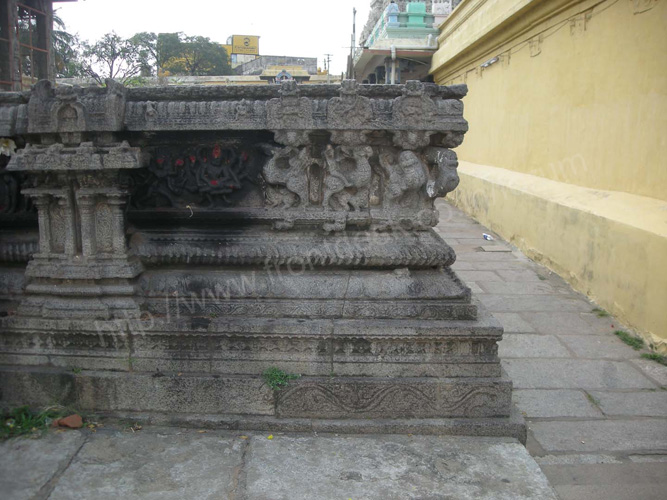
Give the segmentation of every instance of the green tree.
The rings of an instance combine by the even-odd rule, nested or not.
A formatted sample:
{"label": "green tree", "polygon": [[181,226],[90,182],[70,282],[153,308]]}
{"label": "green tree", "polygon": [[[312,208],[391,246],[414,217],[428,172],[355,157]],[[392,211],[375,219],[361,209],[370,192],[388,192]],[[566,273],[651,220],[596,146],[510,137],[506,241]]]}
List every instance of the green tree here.
{"label": "green tree", "polygon": [[185,74],[193,76],[219,76],[232,74],[226,51],[219,43],[211,42],[209,38],[200,36],[183,36],[180,40],[179,49],[177,53],[169,58],[162,66],[164,70],[168,71],[172,74]]}
{"label": "green tree", "polygon": [[103,84],[105,79],[112,79],[123,83],[129,79],[140,74],[144,65],[138,48],[131,39],[124,39],[114,32],[106,34],[98,41],[92,45],[84,41],[84,47],[82,61],[83,74],[92,78],[99,84]]}
{"label": "green tree", "polygon": [[81,76],[83,72],[81,58],[81,43],[77,35],[69,33],[64,22],[58,15],[54,14],[53,18],[54,24],[52,32],[52,40],[55,64],[55,72],[57,78],[69,78]]}
{"label": "green tree", "polygon": [[156,64],[159,71],[164,71],[165,63],[174,57],[178,57],[181,50],[181,38],[185,36],[181,33],[159,33],[157,36],[156,51]]}
{"label": "green tree", "polygon": [[158,56],[157,47],[157,36],[155,33],[147,32],[140,32],[131,37],[129,41],[134,45],[137,58],[141,67],[140,72],[142,76],[152,76],[156,74],[159,67],[157,63]]}

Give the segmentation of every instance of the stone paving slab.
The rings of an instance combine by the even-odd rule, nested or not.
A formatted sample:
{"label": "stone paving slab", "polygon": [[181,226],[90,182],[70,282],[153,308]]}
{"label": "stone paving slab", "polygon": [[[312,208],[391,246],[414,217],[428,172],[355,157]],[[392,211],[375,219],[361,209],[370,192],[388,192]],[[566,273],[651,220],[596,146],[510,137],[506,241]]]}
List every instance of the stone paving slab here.
{"label": "stone paving slab", "polygon": [[555,298],[551,295],[519,295],[521,296],[506,294],[485,294],[477,297],[491,312],[527,312],[550,311],[554,312],[559,311],[576,311],[580,312],[589,310],[590,306],[587,302],[576,297],[568,298],[563,297]]}
{"label": "stone paving slab", "polygon": [[512,252],[512,249],[506,246],[498,244],[494,245],[484,245],[481,247],[483,251],[488,252]]}
{"label": "stone paving slab", "polygon": [[505,333],[501,342],[498,344],[499,348],[498,353],[501,358],[531,358],[562,357],[570,357],[570,353],[555,336],[538,334],[522,333],[517,334]]}
{"label": "stone paving slab", "polygon": [[83,444],[85,439],[80,432],[50,432],[38,439],[28,438],[21,438],[0,442],[0,493],[5,500],[18,500],[38,498],[43,487],[46,494],[49,490],[47,484],[68,466],[69,462]]}
{"label": "stone paving slab", "polygon": [[574,352],[576,356],[580,358],[597,359],[622,359],[639,358],[639,353],[622,342],[614,335],[592,335],[564,335],[560,336],[561,340]]}
{"label": "stone paving slab", "polygon": [[468,499],[556,499],[555,495],[537,465],[524,448],[516,443],[505,439],[407,436],[386,436],[381,439],[361,437],[304,437],[280,436],[271,441],[264,439],[254,440],[248,462],[246,481],[248,498],[260,500],[314,499]]}
{"label": "stone paving slab", "polygon": [[18,438],[0,444],[3,468],[0,479],[3,500],[30,498],[69,499],[243,499],[247,500],[314,499],[323,500],[356,499],[557,499],[537,463],[516,440],[506,438],[454,437],[395,435],[355,436],[249,433],[245,435],[229,431],[200,431],[189,429],[147,427],[139,431],[106,428],[95,433],[87,431],[50,432],[42,439],[33,440]]}
{"label": "stone paving slab", "polygon": [[635,420],[615,420],[531,422],[529,425],[535,438],[544,450],[551,452],[635,452],[641,450],[661,450],[667,454],[667,421],[663,419],[644,419],[639,422]]}
{"label": "stone paving slab", "polygon": [[655,389],[656,385],[627,363],[614,361],[600,360],[554,359],[507,359],[502,361],[503,366],[512,380],[516,389],[556,389],[560,388],[603,389]]}
{"label": "stone paving slab", "polygon": [[536,331],[528,322],[523,319],[519,313],[494,313],[494,317],[502,323],[505,333],[531,333]]}
{"label": "stone paving slab", "polygon": [[611,334],[613,329],[607,324],[600,322],[596,328],[587,321],[587,314],[561,311],[555,312],[536,311],[534,312],[523,312],[520,316],[535,328],[535,330],[541,333],[563,335],[602,334]]}
{"label": "stone paving slab", "polygon": [[146,499],[231,498],[238,481],[237,476],[246,442],[234,436],[211,434],[199,434],[194,431],[167,430],[160,432],[141,431],[133,433],[119,432],[92,435],[60,479],[49,498],[53,500],[94,499]]}
{"label": "stone paving slab", "polygon": [[493,271],[477,271],[463,270],[457,272],[458,277],[464,281],[468,283],[473,282],[503,282],[502,278],[496,273]]}
{"label": "stone paving slab", "polygon": [[505,281],[514,282],[540,282],[544,280],[544,276],[532,270],[523,269],[515,270],[509,270],[504,269],[496,271]]}
{"label": "stone paving slab", "polygon": [[661,365],[653,361],[639,358],[631,360],[630,363],[643,373],[646,376],[653,380],[659,385],[663,387],[667,387],[667,366]]}
{"label": "stone paving slab", "polygon": [[484,289],[484,293],[497,294],[531,295],[547,295],[554,294],[556,291],[552,285],[548,283],[535,281],[503,282],[494,281],[488,282],[483,281],[478,284]]}
{"label": "stone paving slab", "polygon": [[[516,261],[517,257],[515,252],[510,253],[498,252],[500,253],[477,252],[462,252],[461,254],[457,254],[457,260],[464,262],[497,262],[501,270],[505,267],[501,264],[508,262]],[[446,241],[447,238],[443,235]]]}
{"label": "stone paving slab", "polygon": [[607,500],[611,498],[618,500],[664,500],[667,487],[667,464],[659,463],[657,464],[611,464],[589,465],[565,465],[543,466],[544,470],[548,473],[551,483],[557,491],[562,500],[595,499]]}
{"label": "stone paving slab", "polygon": [[585,392],[578,390],[570,390],[556,389],[554,390],[515,390],[513,393],[513,400],[524,414],[527,418],[568,418],[572,417],[579,418],[603,418],[601,411],[590,401]]}
{"label": "stone paving slab", "polygon": [[667,391],[627,392],[613,392],[591,391],[590,393],[604,413],[609,416],[627,416],[650,417],[667,417]]}
{"label": "stone paving slab", "polygon": [[[500,260],[490,259],[483,260],[478,252],[471,258],[461,254],[453,267],[464,281],[473,282],[486,292],[480,301],[488,305],[505,329],[505,339],[499,344],[499,353],[515,387],[514,400],[519,410],[527,416],[529,429],[528,447],[563,500],[611,500],[664,498],[667,458],[664,435],[667,430],[667,419],[663,414],[663,391],[660,386],[667,387],[667,368],[652,361],[639,358],[640,353],[619,342],[612,332],[625,328],[612,316],[599,316],[594,305],[585,296],[572,290],[563,279],[545,268],[512,252],[513,259]],[[462,212],[440,201],[450,217],[461,223]],[[605,466],[612,463],[618,467],[607,474],[581,464]],[[469,231],[490,232],[470,219]],[[632,468],[633,463],[660,464],[640,471]],[[554,465],[573,465],[570,476]],[[477,242],[459,238],[457,244],[471,245]],[[563,353],[553,342],[554,336],[568,353]],[[604,400],[609,414],[603,413],[595,403],[602,405]],[[641,477],[641,483],[632,478],[636,473]],[[540,300],[552,303],[538,307]],[[569,306],[562,307],[569,300],[575,301]],[[460,224],[457,231],[465,231]]]}
{"label": "stone paving slab", "polygon": [[[650,483],[648,484],[617,484],[573,485],[559,485],[555,487],[560,500],[664,500],[665,496],[665,486],[661,484]],[[582,473],[586,473],[585,469]]]}
{"label": "stone paving slab", "polygon": [[460,260],[457,255],[457,261],[451,266],[455,270],[488,270],[492,271],[510,269],[525,269],[526,263],[515,260],[491,261],[468,261]]}

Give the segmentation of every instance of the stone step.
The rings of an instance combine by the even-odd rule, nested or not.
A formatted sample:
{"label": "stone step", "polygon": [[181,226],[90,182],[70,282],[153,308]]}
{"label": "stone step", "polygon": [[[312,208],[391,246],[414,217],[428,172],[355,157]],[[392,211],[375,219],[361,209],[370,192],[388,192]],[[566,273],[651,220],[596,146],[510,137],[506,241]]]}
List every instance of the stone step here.
{"label": "stone step", "polygon": [[272,390],[262,376],[225,376],[189,373],[154,374],[133,372],[83,371],[79,373],[46,367],[16,367],[0,366],[0,384],[3,388],[0,404],[5,408],[21,404],[44,406],[56,401],[81,411],[120,416],[127,414],[162,414],[173,424],[210,418],[218,427],[277,428],[296,430],[310,430],[318,426],[333,432],[402,432],[480,435],[510,435],[521,438],[517,433],[519,421],[511,409],[511,381],[505,376],[493,379],[483,378],[442,378],[304,377],[291,381],[285,389]]}

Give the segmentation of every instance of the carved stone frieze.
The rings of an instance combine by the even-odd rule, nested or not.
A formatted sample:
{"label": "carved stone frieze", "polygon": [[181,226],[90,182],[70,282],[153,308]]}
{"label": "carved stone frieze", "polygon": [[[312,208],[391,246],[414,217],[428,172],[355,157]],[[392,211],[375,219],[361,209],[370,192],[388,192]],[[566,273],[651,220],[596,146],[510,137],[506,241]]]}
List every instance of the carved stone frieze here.
{"label": "carved stone frieze", "polygon": [[498,416],[508,411],[508,402],[511,395],[511,386],[507,383],[495,383],[471,386],[465,382],[435,382],[427,384],[412,384],[406,381],[401,382],[374,380],[349,380],[333,378],[329,380],[297,381],[279,394],[276,404],[279,415],[285,417],[306,418],[321,417],[328,414],[328,418],[389,418],[394,415],[399,415],[416,418],[451,417],[475,417]]}
{"label": "carved stone frieze", "polygon": [[253,161],[254,154],[248,148],[228,147],[216,143],[212,145],[200,145],[183,148],[164,147],[155,149],[152,153],[147,169],[134,173],[132,180],[133,187],[132,206],[139,209],[150,207],[176,207],[183,208],[189,206],[206,207],[212,209],[233,205],[234,194],[250,183],[258,183],[257,167]]}

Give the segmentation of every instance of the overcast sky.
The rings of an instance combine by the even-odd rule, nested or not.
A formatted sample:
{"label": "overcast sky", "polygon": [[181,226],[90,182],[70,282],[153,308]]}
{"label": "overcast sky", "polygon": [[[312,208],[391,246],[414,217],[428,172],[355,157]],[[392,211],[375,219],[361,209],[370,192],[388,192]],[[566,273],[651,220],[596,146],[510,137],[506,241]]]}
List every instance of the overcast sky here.
{"label": "overcast sky", "polygon": [[124,37],[129,37],[138,32],[183,32],[189,35],[201,35],[223,44],[229,35],[260,35],[259,55],[281,55],[311,57],[318,57],[318,66],[323,67],[324,53],[333,54],[331,61],[332,73],[339,74],[345,70],[352,29],[352,11],[355,6],[357,10],[357,39],[367,19],[370,8],[370,0],[287,0],[283,1],[257,0],[80,0],[70,3],[66,2],[54,4],[61,18],[65,21],[68,31],[79,34],[83,39],[94,41],[106,33],[113,31]]}

